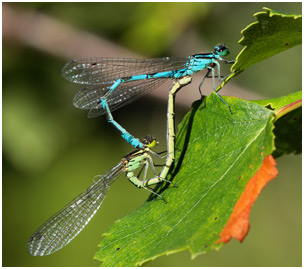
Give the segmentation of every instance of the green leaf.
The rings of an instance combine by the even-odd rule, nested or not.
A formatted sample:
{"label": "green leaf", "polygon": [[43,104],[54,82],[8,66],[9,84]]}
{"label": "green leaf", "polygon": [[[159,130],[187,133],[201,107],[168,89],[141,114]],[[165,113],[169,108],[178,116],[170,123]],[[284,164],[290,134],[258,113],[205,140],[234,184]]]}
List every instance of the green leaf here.
{"label": "green leaf", "polygon": [[275,145],[276,149],[272,155],[277,158],[283,155],[293,153],[298,154],[302,152],[302,92],[296,92],[282,97],[264,100],[257,100],[251,101],[264,106],[270,107],[276,113],[275,130],[274,128],[275,140]]}
{"label": "green leaf", "polygon": [[237,63],[233,66],[233,70],[237,70],[239,71],[244,70],[250,66],[268,58],[302,43],[302,16],[300,15],[286,14],[274,11],[268,8],[264,8],[265,11],[256,13],[257,22],[253,23],[242,31],[243,38],[238,42],[245,47],[237,59]]}
{"label": "green leaf", "polygon": [[204,102],[198,101],[194,103],[191,111],[185,117],[179,126],[176,145],[177,157],[174,168],[168,179],[173,181],[179,188],[165,185],[160,192],[169,203],[166,204],[158,198],[146,202],[138,209],[116,222],[106,233],[95,258],[103,262],[102,266],[138,266],[161,255],[168,254],[189,249],[193,257],[211,250],[220,248],[223,244],[216,243],[223,228],[227,222],[237,201],[242,193],[248,181],[260,167],[265,156],[272,153],[274,149],[273,123],[274,113],[262,106],[236,98],[224,98],[232,108],[233,114],[231,115],[226,107],[215,94],[211,94]]}
{"label": "green leaf", "polygon": [[217,90],[224,86],[229,80],[243,71],[252,65],[267,59],[272,56],[298,45],[302,44],[302,15],[288,14],[280,12],[274,11],[268,8],[264,8],[265,11],[259,12],[254,15],[258,21],[251,24],[242,31],[243,37],[239,42],[241,45],[245,46],[236,58],[236,62],[231,68],[232,74],[228,77],[224,81]]}
{"label": "green leaf", "polygon": [[[302,92],[297,92],[281,97],[272,99],[264,100],[258,100],[252,101],[261,105],[268,106],[275,110],[278,120],[275,121],[275,127],[274,131],[275,137],[275,145],[276,149],[274,153],[273,152],[273,157],[277,158],[283,155],[293,153],[298,154],[302,152]],[[280,116],[281,113],[284,116]]]}
{"label": "green leaf", "polygon": [[276,138],[275,141],[275,145],[276,149],[273,154],[273,158],[277,158],[283,155],[293,153],[298,154],[302,152],[302,106],[292,111],[285,115],[275,122],[275,126],[274,133]]}
{"label": "green leaf", "polygon": [[294,93],[289,94],[289,95],[271,99],[257,100],[251,101],[253,102],[261,105],[267,107],[265,106],[269,106],[274,110],[278,110],[285,106],[289,105],[302,99],[302,93],[303,92],[299,91]]}

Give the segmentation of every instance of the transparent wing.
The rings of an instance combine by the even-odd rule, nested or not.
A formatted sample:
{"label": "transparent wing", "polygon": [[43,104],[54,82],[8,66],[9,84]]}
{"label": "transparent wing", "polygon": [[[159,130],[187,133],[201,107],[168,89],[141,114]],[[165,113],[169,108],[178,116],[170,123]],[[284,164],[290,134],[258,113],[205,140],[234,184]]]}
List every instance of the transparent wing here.
{"label": "transparent wing", "polygon": [[113,84],[117,79],[141,74],[156,73],[165,71],[176,70],[184,68],[188,59],[186,58],[168,57],[151,59],[147,59],[107,58],[96,57],[94,58],[86,58],[73,60],[69,62],[63,67],[62,72],[63,77],[71,82],[88,85],[104,85]]}
{"label": "transparent wing", "polygon": [[[134,81],[129,82],[120,84],[118,88],[114,91],[107,98],[107,102],[111,111],[113,111],[138,99],[144,95],[148,93],[157,88],[167,80],[166,78],[164,79],[154,79]],[[101,104],[100,98],[106,93],[108,89],[112,84],[100,86],[90,86],[81,90],[75,95],[73,103],[77,107],[83,109],[90,109],[88,116],[90,118],[96,117],[104,114],[105,112]]]}
{"label": "transparent wing", "polygon": [[58,212],[44,223],[30,238],[27,244],[27,248],[30,254],[34,256],[45,256],[57,251],[66,245],[77,236],[88,223],[97,211],[101,205],[111,184],[123,171],[123,163],[121,162],[105,174],[100,176],[97,181],[93,183],[90,187],[75,198]]}

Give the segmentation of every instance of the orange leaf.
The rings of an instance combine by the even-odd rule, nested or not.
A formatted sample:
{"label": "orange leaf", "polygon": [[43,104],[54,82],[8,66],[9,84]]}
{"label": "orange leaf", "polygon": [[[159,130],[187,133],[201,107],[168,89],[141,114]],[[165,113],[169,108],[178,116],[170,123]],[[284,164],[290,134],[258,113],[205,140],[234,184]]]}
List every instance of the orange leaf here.
{"label": "orange leaf", "polygon": [[261,191],[269,181],[277,176],[278,172],[275,166],[276,162],[270,154],[264,160],[262,165],[255,175],[249,180],[243,193],[240,198],[236,204],[228,222],[221,233],[220,238],[217,242],[218,243],[222,242],[226,243],[230,241],[231,237],[233,237],[241,242],[243,241],[247,234],[250,226],[249,221],[249,217],[252,206],[259,195]]}

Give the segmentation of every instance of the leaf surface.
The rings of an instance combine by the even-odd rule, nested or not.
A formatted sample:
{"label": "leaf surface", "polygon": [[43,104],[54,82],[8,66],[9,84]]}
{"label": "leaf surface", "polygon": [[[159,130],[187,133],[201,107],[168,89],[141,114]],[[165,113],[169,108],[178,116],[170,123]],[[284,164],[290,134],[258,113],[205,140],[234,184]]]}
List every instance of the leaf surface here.
{"label": "leaf surface", "polygon": [[298,154],[302,152],[302,92],[296,92],[291,94],[277,98],[264,100],[256,100],[252,102],[266,106],[270,106],[274,111],[276,115],[274,134],[275,134],[275,145],[276,149],[272,155],[277,158],[283,155],[293,153]]}
{"label": "leaf surface", "polygon": [[257,21],[247,26],[241,33],[243,36],[239,43],[244,46],[243,50],[238,55],[235,62],[231,68],[232,74],[225,79],[222,84],[218,87],[217,92],[221,88],[231,79],[252,65],[258,63],[295,46],[302,44],[302,15],[294,14],[289,14],[275,11],[268,8],[264,8],[264,11],[259,12],[254,15],[256,17]]}
{"label": "leaf surface", "polygon": [[235,205],[249,181],[261,166],[265,156],[270,154],[274,149],[274,137],[272,133],[274,113],[262,106],[236,98],[224,98],[231,106],[233,112],[232,116],[226,106],[214,94],[212,94],[203,101],[194,102],[192,109],[180,124],[176,143],[177,159],[168,179],[173,181],[179,187],[165,186],[159,191],[169,203],[166,204],[158,198],[150,199],[135,211],[116,222],[106,233],[95,258],[103,262],[102,266],[138,266],[161,255],[189,249],[193,257],[211,250],[220,248],[222,244],[217,244],[221,233],[228,221]]}
{"label": "leaf surface", "polygon": [[271,10],[272,9],[264,8],[265,11],[259,12],[254,15],[258,21],[251,24],[241,32],[244,37],[238,42],[245,47],[239,56],[236,63],[233,67],[234,70],[244,70],[250,66],[268,58],[302,43],[302,15],[288,14]]}

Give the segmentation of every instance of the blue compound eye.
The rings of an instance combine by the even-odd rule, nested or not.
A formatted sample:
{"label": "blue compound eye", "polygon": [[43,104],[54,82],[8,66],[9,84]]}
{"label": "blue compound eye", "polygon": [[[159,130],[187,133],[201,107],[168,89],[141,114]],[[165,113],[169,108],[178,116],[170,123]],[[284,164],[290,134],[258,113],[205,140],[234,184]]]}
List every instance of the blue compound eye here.
{"label": "blue compound eye", "polygon": [[229,49],[225,46],[221,44],[218,44],[215,48],[215,52],[219,54],[221,56],[225,56],[229,54],[230,53]]}

